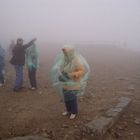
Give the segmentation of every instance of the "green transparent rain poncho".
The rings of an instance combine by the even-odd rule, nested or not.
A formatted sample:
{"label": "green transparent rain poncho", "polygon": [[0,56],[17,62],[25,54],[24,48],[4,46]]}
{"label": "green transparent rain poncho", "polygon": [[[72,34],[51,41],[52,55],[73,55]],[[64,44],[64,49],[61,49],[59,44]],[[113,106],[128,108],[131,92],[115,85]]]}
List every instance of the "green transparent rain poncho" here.
{"label": "green transparent rain poncho", "polygon": [[33,70],[31,69],[33,68],[37,69],[39,64],[39,53],[37,48],[35,44],[32,45],[32,46],[26,49],[26,63],[29,70]]}
{"label": "green transparent rain poncho", "polygon": [[[67,82],[63,82],[59,80],[59,76],[62,74],[60,70],[60,68],[61,64],[65,61],[64,57],[65,57],[63,53],[59,53],[61,54],[58,54],[54,62],[54,64],[51,70],[51,78],[53,86],[56,91],[63,101],[63,87],[66,85],[75,85],[78,83],[72,80],[68,80]],[[82,65],[83,65],[84,69],[84,71],[85,71],[83,76],[81,77],[80,84],[80,89],[77,94],[78,95],[82,95],[86,92],[85,91],[87,84],[89,76],[90,70],[89,64],[87,62],[83,56],[75,52],[75,57],[77,57]]]}

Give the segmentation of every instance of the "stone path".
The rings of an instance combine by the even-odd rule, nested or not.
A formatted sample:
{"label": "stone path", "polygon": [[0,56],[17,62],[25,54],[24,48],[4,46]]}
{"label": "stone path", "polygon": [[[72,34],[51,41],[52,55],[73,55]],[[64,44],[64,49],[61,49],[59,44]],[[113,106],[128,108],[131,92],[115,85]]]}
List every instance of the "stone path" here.
{"label": "stone path", "polygon": [[86,125],[86,129],[88,133],[92,136],[97,138],[97,137],[99,138],[103,136],[107,131],[109,129],[113,126],[120,117],[123,112],[124,114],[124,112],[131,102],[131,99],[127,97],[122,97],[119,99],[119,103],[114,107],[106,111],[105,114],[104,114],[101,116],[93,120],[87,124]]}

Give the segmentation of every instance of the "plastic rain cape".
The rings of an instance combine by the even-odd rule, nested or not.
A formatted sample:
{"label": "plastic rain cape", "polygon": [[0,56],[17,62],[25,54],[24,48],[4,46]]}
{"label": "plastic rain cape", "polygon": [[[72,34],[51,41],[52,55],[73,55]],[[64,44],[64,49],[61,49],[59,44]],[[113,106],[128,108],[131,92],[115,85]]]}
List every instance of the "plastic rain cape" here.
{"label": "plastic rain cape", "polygon": [[[62,52],[61,54],[57,55],[56,59],[55,59],[53,67],[52,65],[51,74],[51,80],[54,88],[62,100],[63,100],[63,86],[65,83],[66,82],[61,82],[58,77],[60,76],[60,66],[64,58],[64,56]],[[86,92],[85,91],[87,84],[89,76],[90,70],[90,69],[89,65],[85,59],[82,55],[76,53],[76,55],[79,59],[81,64],[84,66],[85,72],[84,76],[81,78],[80,83],[80,89],[77,95],[82,95]],[[71,85],[75,84],[75,82],[71,80],[70,79],[67,83],[67,85]]]}
{"label": "plastic rain cape", "polygon": [[37,69],[39,64],[39,53],[37,48],[35,44],[32,45],[32,46],[26,49],[26,63],[28,68],[30,69],[34,68]]}

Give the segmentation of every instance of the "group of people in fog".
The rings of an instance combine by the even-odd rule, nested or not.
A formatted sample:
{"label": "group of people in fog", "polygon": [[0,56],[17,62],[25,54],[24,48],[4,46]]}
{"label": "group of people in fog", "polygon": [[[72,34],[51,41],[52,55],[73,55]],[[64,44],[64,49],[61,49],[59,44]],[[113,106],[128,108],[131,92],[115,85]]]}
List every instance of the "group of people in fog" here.
{"label": "group of people in fog", "polygon": [[[62,49],[61,53],[57,56],[53,66],[52,65],[51,74],[51,78],[53,86],[59,94],[61,98],[64,102],[66,110],[61,114],[65,116],[70,115],[70,119],[74,119],[78,113],[77,96],[79,95],[83,95],[84,92],[87,84],[89,73],[89,66],[85,59],[80,55],[77,53],[73,47],[69,45],[65,45]],[[39,57],[38,50],[35,43],[36,39],[31,40],[30,42],[25,45],[23,43],[23,39],[18,37],[16,45],[13,41],[10,46],[10,51],[12,56],[10,60],[10,63],[14,66],[15,72],[15,80],[13,88],[14,93],[15,92],[19,92],[23,87],[23,68],[25,63],[25,61],[28,69],[28,75],[30,82],[32,91],[33,89],[34,91],[37,87],[36,76],[36,72],[38,67],[39,61]],[[4,49],[0,46],[0,85],[1,87],[4,83],[4,79],[5,53]]]}
{"label": "group of people in fog", "polygon": [[[31,40],[28,44],[23,45],[23,39],[18,37],[16,45],[15,43],[14,45],[14,41],[11,42],[9,50],[11,57],[10,62],[14,67],[16,75],[15,82],[14,81],[13,91],[17,92],[21,90],[23,87],[23,68],[26,62],[27,65],[29,78],[31,86],[31,89],[34,90],[37,88],[36,77],[36,71],[39,63],[38,59],[39,55],[38,54],[38,50],[35,43],[36,39]],[[0,82],[0,86],[3,86],[4,84],[4,74],[5,56],[5,52],[3,48],[1,46],[0,48]]]}
{"label": "group of people in fog", "polygon": [[33,90],[37,88],[36,81],[36,71],[38,63],[38,56],[35,44],[36,39],[34,39],[27,44],[25,45],[23,45],[23,40],[24,39],[21,38],[17,39],[17,44],[13,47],[12,52],[12,57],[10,61],[10,63],[14,66],[16,73],[16,79],[15,81],[13,90],[16,91],[18,91],[22,89],[23,85],[23,67],[25,63],[25,55],[26,57],[27,65],[29,76],[30,81],[31,85],[31,89]]}

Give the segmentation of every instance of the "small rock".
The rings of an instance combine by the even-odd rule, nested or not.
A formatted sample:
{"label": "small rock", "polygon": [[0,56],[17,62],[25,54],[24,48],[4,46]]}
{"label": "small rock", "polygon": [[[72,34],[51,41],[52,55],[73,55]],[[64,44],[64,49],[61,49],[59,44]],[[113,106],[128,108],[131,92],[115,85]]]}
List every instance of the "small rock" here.
{"label": "small rock", "polygon": [[122,77],[118,78],[118,80],[130,81],[129,80],[129,78],[127,77],[122,78],[124,77],[120,78]]}
{"label": "small rock", "polygon": [[82,132],[87,132],[87,131],[86,127],[83,127],[82,130]]}
{"label": "small rock", "polygon": [[82,132],[82,136],[85,136],[85,132]]}
{"label": "small rock", "polygon": [[125,78],[118,78],[118,80],[125,80]]}
{"label": "small rock", "polygon": [[135,90],[134,86],[132,85],[127,88],[128,91],[132,91]]}
{"label": "small rock", "polygon": [[80,136],[75,136],[75,138],[76,140],[80,140],[81,139]]}
{"label": "small rock", "polygon": [[91,94],[89,95],[84,96],[88,99],[89,99],[93,96]]}
{"label": "small rock", "polygon": [[68,134],[72,135],[73,133],[73,131],[69,131]]}
{"label": "small rock", "polygon": [[48,132],[48,136],[49,134],[52,139],[55,135],[56,134],[52,131],[48,131],[47,134]]}
{"label": "small rock", "polygon": [[74,128],[78,128],[77,124],[76,126],[75,124]]}
{"label": "small rock", "polygon": [[65,128],[69,128],[69,126],[65,124],[64,123],[62,127]]}
{"label": "small rock", "polygon": [[93,119],[86,118],[86,121],[91,121]]}
{"label": "small rock", "polygon": [[105,81],[101,81],[102,85],[103,84],[107,83]]}
{"label": "small rock", "polygon": [[131,132],[130,134],[131,136],[134,135],[134,132]]}
{"label": "small rock", "polygon": [[92,132],[91,137],[94,137],[94,134]]}
{"label": "small rock", "polygon": [[139,140],[139,138],[138,137],[134,137],[134,140]]}
{"label": "small rock", "polygon": [[134,122],[135,124],[140,125],[140,119],[138,119],[136,118]]}
{"label": "small rock", "polygon": [[97,96],[93,93],[91,93],[91,97],[95,98]]}
{"label": "small rock", "polygon": [[[124,92],[126,91],[122,92],[121,93],[121,94],[129,96],[134,96],[134,94],[130,92]],[[132,89],[128,89],[131,90],[132,90]],[[133,89],[133,90],[134,90],[135,89]]]}
{"label": "small rock", "polygon": [[14,136],[14,133],[13,132],[9,132],[9,135]]}
{"label": "small rock", "polygon": [[79,101],[82,102],[83,102],[83,97],[80,97]]}
{"label": "small rock", "polygon": [[43,128],[42,131],[43,132],[47,132],[47,129]]}
{"label": "small rock", "polygon": [[63,140],[67,140],[69,137],[69,135],[65,135],[63,139]]}
{"label": "small rock", "polygon": [[105,91],[107,89],[104,87],[100,90]]}
{"label": "small rock", "polygon": [[32,133],[34,134],[38,134],[40,131],[38,128]]}
{"label": "small rock", "polygon": [[131,114],[130,117],[133,118],[134,116],[134,114]]}
{"label": "small rock", "polygon": [[121,134],[117,132],[114,132],[115,137],[117,138],[121,137]]}
{"label": "small rock", "polygon": [[126,118],[126,116],[124,115],[121,117]]}
{"label": "small rock", "polygon": [[120,130],[124,130],[125,129],[120,126],[116,127]]}
{"label": "small rock", "polygon": [[50,136],[46,133],[45,132],[40,135],[46,138],[50,138]]}
{"label": "small rock", "polygon": [[123,125],[128,126],[128,123],[126,121],[122,123],[125,124]]}
{"label": "small rock", "polygon": [[43,92],[41,91],[39,91],[40,96]]}
{"label": "small rock", "polygon": [[8,112],[11,112],[12,110],[12,108],[8,108]]}

